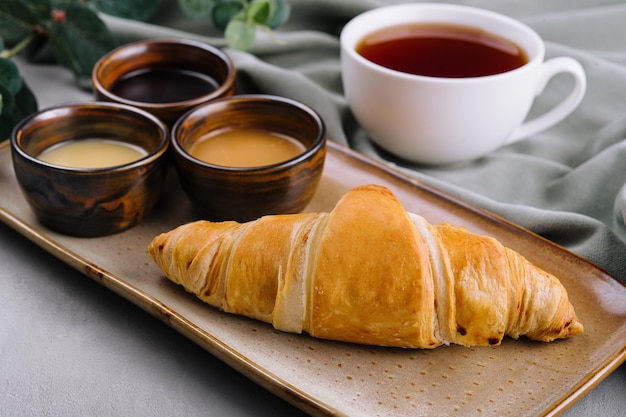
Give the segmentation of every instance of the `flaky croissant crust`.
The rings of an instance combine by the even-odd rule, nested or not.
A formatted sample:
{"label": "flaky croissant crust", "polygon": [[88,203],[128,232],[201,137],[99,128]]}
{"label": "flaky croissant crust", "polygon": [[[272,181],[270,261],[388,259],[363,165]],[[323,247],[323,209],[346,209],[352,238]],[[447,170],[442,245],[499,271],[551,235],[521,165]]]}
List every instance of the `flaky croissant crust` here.
{"label": "flaky croissant crust", "polygon": [[479,235],[449,224],[432,225],[423,217],[406,211],[389,189],[369,184],[348,191],[331,212],[267,216],[248,223],[199,221],[187,224],[155,237],[147,251],[167,277],[209,304],[226,312],[243,315],[270,323],[278,330],[299,333],[304,331],[315,337],[365,344],[418,348],[433,348],[443,344],[478,345],[499,345],[505,335],[517,339],[520,335],[546,342],[584,332],[565,289],[556,277],[538,268],[514,251],[505,247],[493,238]]}

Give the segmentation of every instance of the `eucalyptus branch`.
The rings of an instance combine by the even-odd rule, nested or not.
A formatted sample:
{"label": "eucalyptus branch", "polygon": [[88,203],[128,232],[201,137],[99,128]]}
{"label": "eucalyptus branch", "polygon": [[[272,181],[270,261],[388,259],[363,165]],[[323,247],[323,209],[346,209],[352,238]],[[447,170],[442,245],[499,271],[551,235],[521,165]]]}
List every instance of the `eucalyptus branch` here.
{"label": "eucalyptus branch", "polygon": [[[162,0],[65,0],[61,1],[33,0],[0,0],[0,142],[8,137],[13,127],[24,117],[37,110],[38,106],[34,95],[21,75],[12,58],[27,48],[32,49],[35,57],[38,48],[45,46],[49,48],[58,64],[71,70],[77,78],[78,85],[89,77],[94,64],[100,57],[115,47],[112,35],[97,14],[101,12],[131,20],[146,21],[158,7]],[[256,30],[264,30],[275,43],[281,44],[272,31],[283,24],[289,18],[290,8],[286,0],[178,0],[179,7],[188,14],[190,19],[206,18],[216,27],[224,31],[225,42],[232,48],[246,50],[254,45]]]}

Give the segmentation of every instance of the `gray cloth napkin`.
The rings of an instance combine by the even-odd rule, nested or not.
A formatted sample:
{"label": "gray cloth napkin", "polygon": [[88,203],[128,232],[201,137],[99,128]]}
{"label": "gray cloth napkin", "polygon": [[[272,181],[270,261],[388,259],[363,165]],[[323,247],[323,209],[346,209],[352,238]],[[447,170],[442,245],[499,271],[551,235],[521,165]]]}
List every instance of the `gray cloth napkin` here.
{"label": "gray cloth napkin", "polygon": [[[483,158],[463,166],[440,168],[413,165],[389,156],[373,146],[352,116],[342,92],[340,73],[338,36],[342,27],[350,18],[370,8],[403,1],[331,0],[291,0],[292,12],[290,21],[275,34],[283,42],[277,43],[262,34],[252,50],[245,52],[225,48],[239,70],[238,93],[262,93],[277,94],[300,100],[314,107],[326,121],[330,139],[391,165],[411,176],[520,225],[590,260],[626,283],[626,140],[626,24],[626,5],[619,1],[597,0],[578,0],[507,2],[493,0],[472,0],[454,2],[491,9],[522,20],[538,31],[547,44],[547,58],[565,55],[578,59],[584,67],[588,78],[588,91],[580,107],[560,124],[525,141],[502,148]],[[220,33],[206,20],[191,20],[182,14],[173,0],[167,0],[149,23],[140,23],[104,16],[105,21],[119,42],[165,36],[197,38],[220,47],[226,46]],[[536,102],[531,113],[550,107],[568,91],[571,81],[566,76],[552,81]]]}

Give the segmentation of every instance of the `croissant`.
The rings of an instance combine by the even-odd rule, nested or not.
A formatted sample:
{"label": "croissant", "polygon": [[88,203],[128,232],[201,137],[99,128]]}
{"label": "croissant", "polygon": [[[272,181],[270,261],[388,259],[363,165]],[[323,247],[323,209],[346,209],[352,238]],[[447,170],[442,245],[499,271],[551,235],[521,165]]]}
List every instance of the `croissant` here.
{"label": "croissant", "polygon": [[278,330],[297,333],[306,332],[314,337],[355,343],[413,348],[434,348],[441,345],[499,345],[506,334],[515,339],[523,335],[531,339],[548,342],[582,333],[583,329],[568,298],[566,290],[556,277],[538,268],[514,251],[505,247],[494,238],[478,235],[446,223],[433,225],[417,214],[407,212],[391,191],[382,186],[366,185],[348,191],[331,212],[265,216],[249,223],[196,221],[155,237],[148,247],[149,254],[169,279],[218,309],[271,323]]}

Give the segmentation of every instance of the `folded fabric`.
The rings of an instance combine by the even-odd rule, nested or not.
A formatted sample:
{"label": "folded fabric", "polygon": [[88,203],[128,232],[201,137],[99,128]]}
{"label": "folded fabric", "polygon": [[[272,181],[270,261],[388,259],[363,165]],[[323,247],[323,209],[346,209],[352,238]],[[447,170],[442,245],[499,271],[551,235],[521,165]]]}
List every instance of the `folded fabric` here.
{"label": "folded fabric", "polygon": [[[377,1],[355,0],[343,1],[293,0],[291,18],[276,34],[280,44],[260,33],[255,46],[248,52],[226,49],[238,68],[238,93],[265,93],[282,95],[303,101],[316,109],[327,123],[329,138],[386,163],[416,178],[525,227],[588,259],[626,283],[626,187],[626,68],[626,25],[626,5],[610,1],[553,1],[499,2],[495,0],[459,1],[454,2],[491,9],[522,20],[537,30],[547,44],[547,58],[564,55],[575,57],[584,66],[588,80],[588,91],[580,107],[561,124],[522,142],[504,147],[483,158],[463,166],[438,168],[414,165],[393,157],[374,146],[354,119],[343,95],[341,80],[338,37],[342,27],[349,19],[370,8],[403,1]],[[120,43],[143,38],[166,36],[198,38],[220,47],[226,47],[222,34],[207,21],[191,19],[181,13],[175,0],[167,0],[148,24],[104,16],[105,21]],[[531,114],[550,106],[568,91],[570,80],[565,76],[551,82],[536,102]]]}

